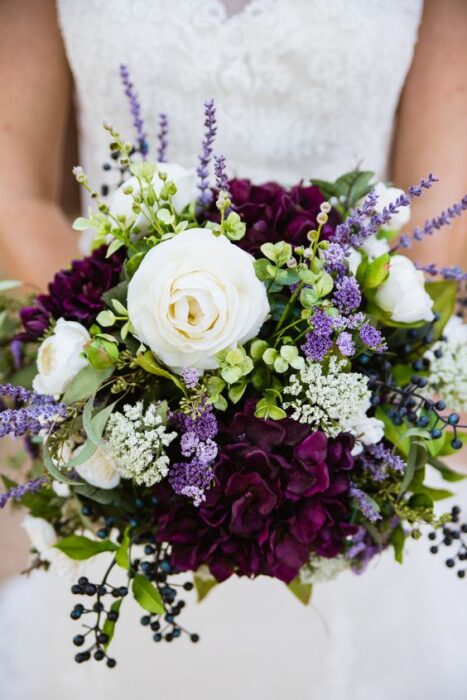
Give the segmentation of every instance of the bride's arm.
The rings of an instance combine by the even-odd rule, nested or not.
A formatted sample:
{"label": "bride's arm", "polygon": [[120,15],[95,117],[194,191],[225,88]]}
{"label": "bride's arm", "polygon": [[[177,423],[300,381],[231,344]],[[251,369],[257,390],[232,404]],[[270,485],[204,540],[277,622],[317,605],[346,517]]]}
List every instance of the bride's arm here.
{"label": "bride's arm", "polygon": [[64,215],[57,204],[60,191],[60,179],[65,132],[70,98],[70,79],[56,16],[54,0],[1,0],[0,11],[1,40],[0,46],[0,249],[1,273],[42,286],[52,277],[54,272],[68,262],[75,252],[75,237]]}
{"label": "bride's arm", "polygon": [[[395,140],[392,178],[396,184],[404,188],[417,182],[431,170],[441,179],[425,196],[414,202],[411,225],[422,225],[427,218],[441,212],[448,205],[460,199],[467,191],[467,0],[425,0],[424,12],[414,59],[402,97]],[[467,213],[449,229],[442,229],[433,238],[414,245],[410,254],[413,259],[443,265],[459,265],[467,269]]]}

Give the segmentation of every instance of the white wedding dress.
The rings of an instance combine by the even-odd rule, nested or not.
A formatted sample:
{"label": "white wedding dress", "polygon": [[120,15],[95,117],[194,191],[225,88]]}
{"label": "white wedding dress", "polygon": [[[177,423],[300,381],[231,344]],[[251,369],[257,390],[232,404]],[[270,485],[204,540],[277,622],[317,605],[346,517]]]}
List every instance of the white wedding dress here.
{"label": "white wedding dress", "polygon": [[[170,122],[168,159],[189,166],[195,165],[202,135],[203,101],[214,96],[218,109],[217,151],[225,154],[230,172],[260,181],[273,178],[292,183],[305,176],[332,178],[359,165],[385,176],[397,104],[412,57],[421,13],[421,0],[201,0],[58,0],[59,19],[76,86],[82,164],[97,186],[103,181],[101,164],[107,160],[106,136],[100,125],[105,118],[132,137],[131,117],[118,75],[118,63],[127,63],[141,101],[153,155],[158,112],[167,112]],[[467,636],[467,586],[428,552],[428,540],[409,544],[405,567],[396,564],[389,551],[378,559],[363,578],[345,572],[338,580],[316,586],[311,606],[305,609],[279,582],[267,579],[254,582],[233,579],[212,592],[201,606],[190,600],[183,617],[187,627],[200,633],[203,640],[196,646],[183,639],[171,645],[153,644],[148,629],[139,626],[140,611],[128,600],[112,649],[120,664],[112,672],[94,662],[77,667],[70,639],[80,626],[68,618],[73,602],[68,583],[40,573],[5,583],[0,598],[0,697],[4,700],[144,700],[152,697],[158,700],[345,700],[460,700],[467,696],[467,666],[464,659]]]}

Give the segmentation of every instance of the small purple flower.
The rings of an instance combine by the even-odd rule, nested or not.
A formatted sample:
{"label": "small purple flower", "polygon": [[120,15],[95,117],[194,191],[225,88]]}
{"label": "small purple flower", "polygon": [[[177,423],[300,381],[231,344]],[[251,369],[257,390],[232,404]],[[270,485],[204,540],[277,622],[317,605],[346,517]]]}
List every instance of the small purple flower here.
{"label": "small purple flower", "polygon": [[394,249],[403,248],[407,248],[411,246],[412,240],[421,241],[427,236],[433,235],[434,232],[439,230],[444,227],[450,225],[455,218],[461,216],[467,209],[467,194],[460,201],[455,203],[450,207],[437,216],[427,220],[421,228],[417,227],[410,236],[404,235]]}
{"label": "small purple flower", "polygon": [[369,521],[373,523],[381,519],[381,515],[376,511],[374,507],[371,503],[366,493],[352,483],[351,483],[349,491],[349,495],[354,498],[357,502],[359,508],[363,514]]}
{"label": "small purple flower", "polygon": [[198,462],[203,465],[206,466],[213,462],[217,456],[218,452],[218,448],[216,443],[213,440],[209,439],[205,441],[199,441],[197,446],[196,453],[196,457]]}
{"label": "small purple flower", "polygon": [[371,349],[376,351],[381,352],[387,347],[384,339],[380,331],[375,328],[367,323],[360,328],[359,335],[361,340],[365,345]]}
{"label": "small purple flower", "polygon": [[188,431],[181,436],[180,444],[182,455],[186,457],[190,457],[195,453],[200,441],[196,433],[192,431]]}
{"label": "small purple flower", "polygon": [[439,267],[433,263],[426,265],[419,263],[415,263],[416,268],[431,276],[438,276],[442,277],[446,280],[453,280],[461,282],[467,280],[467,273],[457,266],[447,267]]}
{"label": "small purple flower", "polygon": [[323,257],[325,261],[325,268],[328,273],[336,273],[339,277],[344,275],[346,271],[345,260],[345,250],[338,242],[332,242],[327,249],[323,250]]}
{"label": "small purple flower", "polygon": [[333,295],[333,300],[338,309],[343,313],[347,314],[356,310],[360,305],[362,299],[360,290],[357,281],[354,277],[345,277],[337,283],[336,290]]}
{"label": "small purple flower", "polygon": [[317,309],[310,320],[312,328],[312,332],[307,334],[305,341],[301,348],[305,356],[309,359],[315,362],[321,362],[330,350],[332,345],[333,320],[323,310]]}
{"label": "small purple flower", "polygon": [[177,463],[171,466],[168,478],[171,486],[176,494],[186,496],[193,500],[193,504],[198,507],[205,499],[205,492],[214,477],[214,473],[211,466],[193,460],[190,462]]}
{"label": "small purple flower", "polygon": [[365,446],[363,453],[358,458],[359,462],[363,469],[370,473],[373,479],[378,482],[384,480],[388,475],[390,470],[402,473],[405,471],[406,465],[402,459],[397,455],[393,454],[391,450],[382,443]]}
{"label": "small purple flower", "polygon": [[0,407],[0,438],[10,434],[14,437],[20,437],[26,434],[37,434],[44,430],[49,430],[59,418],[67,416],[67,409],[65,405],[58,402],[51,396],[43,395],[10,384],[0,385],[0,397],[7,397],[15,403],[23,403],[27,406],[17,408],[7,409]]}
{"label": "small purple flower", "polygon": [[164,113],[159,114],[159,123],[158,142],[157,159],[159,163],[166,162],[166,156],[168,144],[168,116]]}
{"label": "small purple flower", "polygon": [[226,168],[225,157],[222,155],[216,155],[214,158],[215,165],[214,166],[214,170],[216,178],[216,185],[217,189],[230,193],[229,186],[229,181],[226,172]]}
{"label": "small purple flower", "polygon": [[337,345],[342,355],[347,356],[352,356],[355,352],[355,345],[351,334],[345,331],[340,333],[337,339]]}
{"label": "small purple flower", "polygon": [[196,368],[188,367],[182,370],[181,374],[184,382],[187,388],[191,389],[195,388],[199,381],[200,375],[199,371]]}

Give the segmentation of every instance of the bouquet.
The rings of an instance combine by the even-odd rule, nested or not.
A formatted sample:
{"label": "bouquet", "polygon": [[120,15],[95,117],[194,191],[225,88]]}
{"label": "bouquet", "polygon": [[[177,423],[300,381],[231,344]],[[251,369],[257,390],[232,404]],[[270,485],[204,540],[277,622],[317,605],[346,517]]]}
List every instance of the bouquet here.
{"label": "bouquet", "polygon": [[[171,641],[187,633],[179,618],[185,604],[179,593],[196,589],[199,598],[231,576],[279,578],[304,604],[310,599],[312,585],[349,569],[361,574],[372,558],[389,547],[401,563],[406,538],[419,538],[427,524],[433,551],[457,538],[459,552],[446,562],[462,579],[467,552],[458,508],[435,513],[434,502],[453,495],[426,482],[427,464],[450,483],[462,478],[442,460],[463,446],[459,412],[467,406],[465,327],[455,313],[456,296],[466,276],[459,268],[417,267],[400,251],[453,220],[467,208],[467,197],[410,235],[397,236],[410,217],[410,202],[436,184],[433,174],[405,192],[372,180],[372,172],[351,171],[332,183],[311,179],[289,188],[274,182],[256,186],[246,179],[228,179],[224,157],[214,155],[215,103],[205,103],[205,132],[197,171],[167,161],[167,117],[162,114],[158,148],[153,160],[128,70],[122,66],[122,76],[135,120],[137,142],[128,144],[111,124],[104,124],[110,140],[110,158],[103,171],[119,180],[95,190],[80,167],[74,174],[94,202],[87,218],[77,218],[74,229],[92,232],[92,253],[55,275],[47,294],[39,294],[23,307],[6,291],[16,283],[2,283],[0,434],[23,439],[28,481],[4,475],[0,506],[19,501],[28,511],[24,523],[34,550],[31,568],[52,569],[75,577],[71,590],[78,598],[70,617],[86,625],[73,639],[79,664],[91,658],[116,666],[108,650],[127,595],[132,594],[143,610],[141,621],[156,642]],[[107,562],[102,578],[93,581],[82,562],[100,556]],[[425,282],[424,272],[442,279]],[[215,185],[208,179],[214,163]]]}

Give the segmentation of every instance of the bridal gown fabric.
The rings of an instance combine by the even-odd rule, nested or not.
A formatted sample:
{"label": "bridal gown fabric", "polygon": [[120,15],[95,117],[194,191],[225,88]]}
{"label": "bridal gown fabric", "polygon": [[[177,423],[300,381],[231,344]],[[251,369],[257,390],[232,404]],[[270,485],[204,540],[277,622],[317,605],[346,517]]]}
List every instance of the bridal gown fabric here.
{"label": "bridal gown fabric", "polygon": [[[201,145],[203,100],[215,97],[218,109],[217,151],[225,154],[230,172],[260,181],[273,179],[293,183],[305,176],[333,178],[359,165],[385,177],[397,104],[413,54],[422,7],[419,0],[252,0],[248,2],[209,0],[58,0],[59,19],[76,88],[82,164],[96,185],[104,181],[101,165],[107,158],[106,138],[100,124],[108,118],[125,134],[132,135],[131,119],[118,76],[118,63],[127,63],[141,100],[149,140],[154,154],[158,112],[167,112],[170,121],[169,160],[193,167]],[[139,625],[140,612],[131,600],[125,602],[112,651],[120,663],[113,672],[94,663],[75,665],[71,640],[79,625],[68,618],[73,603],[68,582],[40,573],[6,582],[0,594],[0,697],[4,700],[142,700],[150,697],[159,700],[289,700],[461,700],[467,696],[466,640],[467,636],[467,588],[437,558],[429,555],[427,541],[409,543],[405,567],[397,565],[389,551],[374,561],[364,578],[346,572],[335,581],[316,586],[311,606],[305,609],[279,582],[265,578],[257,581],[232,579],[217,589],[199,606],[192,599],[184,612],[184,625],[202,635],[198,646],[183,638],[171,645],[153,644],[149,630]],[[466,488],[461,485],[460,503],[467,507]]]}

